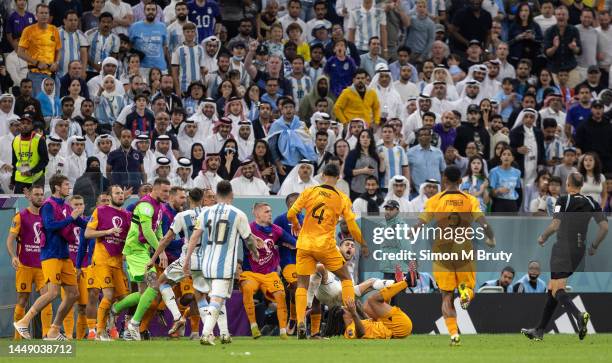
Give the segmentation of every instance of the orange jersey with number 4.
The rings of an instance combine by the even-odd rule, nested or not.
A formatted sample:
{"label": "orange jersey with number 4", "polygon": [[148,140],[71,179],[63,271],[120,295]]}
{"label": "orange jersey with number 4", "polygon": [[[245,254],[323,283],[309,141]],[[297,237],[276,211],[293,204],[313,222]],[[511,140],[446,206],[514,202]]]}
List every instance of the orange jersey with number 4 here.
{"label": "orange jersey with number 4", "polygon": [[352,210],[352,204],[348,196],[329,185],[321,185],[305,189],[291,207],[297,215],[304,208],[306,211],[303,225],[298,237],[297,244],[298,249],[314,251],[332,248],[336,246],[335,232],[337,223],[341,216],[348,222],[354,220],[355,216]]}

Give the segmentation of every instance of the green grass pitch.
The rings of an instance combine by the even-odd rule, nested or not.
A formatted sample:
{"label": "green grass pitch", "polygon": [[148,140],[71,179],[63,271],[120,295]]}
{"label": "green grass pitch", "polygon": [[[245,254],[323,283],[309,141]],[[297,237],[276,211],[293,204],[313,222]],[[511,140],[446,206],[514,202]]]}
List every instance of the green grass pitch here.
{"label": "green grass pitch", "polygon": [[365,340],[355,341],[338,338],[316,341],[297,341],[294,336],[289,341],[282,341],[276,337],[264,337],[258,340],[247,338],[234,338],[234,343],[227,345],[201,346],[198,341],[157,339],[152,341],[132,342],[117,341],[113,342],[96,342],[80,341],[76,342],[76,358],[14,358],[0,357],[0,362],[28,361],[45,362],[70,362],[103,363],[126,362],[132,363],[235,362],[283,362],[287,363],[302,362],[312,363],[325,362],[370,362],[374,363],[407,362],[477,363],[528,362],[540,363],[547,362],[561,363],[566,362],[612,362],[612,334],[588,335],[584,341],[579,341],[576,335],[547,335],[542,342],[531,342],[520,334],[506,335],[492,335],[481,334],[462,336],[462,347],[448,347],[449,336],[418,335],[399,340]]}

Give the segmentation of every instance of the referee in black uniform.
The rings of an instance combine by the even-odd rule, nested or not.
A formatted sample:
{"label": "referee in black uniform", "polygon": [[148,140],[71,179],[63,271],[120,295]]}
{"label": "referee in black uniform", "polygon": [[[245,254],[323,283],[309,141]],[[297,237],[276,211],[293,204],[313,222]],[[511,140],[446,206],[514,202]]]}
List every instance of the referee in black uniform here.
{"label": "referee in black uniform", "polygon": [[565,290],[567,279],[575,271],[582,261],[588,244],[585,240],[591,218],[597,222],[599,227],[596,238],[588,247],[589,255],[594,255],[597,249],[607,234],[608,228],[608,222],[599,204],[590,197],[579,194],[584,181],[582,174],[574,172],[569,175],[566,182],[568,194],[560,197],[555,206],[552,222],[538,239],[538,242],[542,247],[550,235],[557,232],[557,240],[552,249],[550,264],[551,272],[551,279],[548,286],[547,298],[540,322],[536,328],[520,330],[524,335],[533,340],[542,340],[544,331],[550,320],[559,302],[569,315],[576,319],[580,341],[584,338],[587,332],[587,326],[590,316],[588,312],[581,312],[574,304]]}

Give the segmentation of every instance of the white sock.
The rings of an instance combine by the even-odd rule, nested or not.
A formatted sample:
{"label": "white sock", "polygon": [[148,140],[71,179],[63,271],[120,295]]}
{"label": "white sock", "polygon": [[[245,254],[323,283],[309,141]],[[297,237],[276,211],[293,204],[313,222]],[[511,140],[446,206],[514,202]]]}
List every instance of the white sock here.
{"label": "white sock", "polygon": [[258,327],[257,323],[251,323],[250,325],[251,329],[255,328],[259,328]]}
{"label": "white sock", "polygon": [[160,287],[160,291],[162,298],[173,317],[174,322],[175,321],[179,320],[182,316],[177,305],[172,287],[168,284],[161,284]]}
{"label": "white sock", "polygon": [[217,322],[218,328],[219,326],[220,335],[230,335],[228,327],[227,317],[227,313],[225,303],[223,303],[222,307],[221,305],[219,316]]}
{"label": "white sock", "polygon": [[203,324],[205,324],[208,308],[209,306],[207,301],[206,298],[202,298],[202,300],[198,301],[198,309],[201,320]]}
{"label": "white sock", "polygon": [[282,334],[286,334],[286,328],[281,328],[280,330],[279,328],[279,332],[282,336]]}
{"label": "white sock", "polygon": [[396,282],[392,280],[388,280],[376,279],[373,284],[372,287],[376,290],[380,290],[384,288],[394,284]]}
{"label": "white sock", "polygon": [[220,307],[219,303],[215,302],[211,302],[209,305],[208,310],[204,324],[202,334],[205,338],[212,334],[214,326],[215,326],[219,317]]}

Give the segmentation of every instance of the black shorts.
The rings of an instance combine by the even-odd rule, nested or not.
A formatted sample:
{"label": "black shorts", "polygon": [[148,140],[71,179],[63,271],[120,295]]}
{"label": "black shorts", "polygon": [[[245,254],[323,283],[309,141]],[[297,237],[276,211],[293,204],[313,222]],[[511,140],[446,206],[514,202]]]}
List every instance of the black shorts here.
{"label": "black shorts", "polygon": [[561,252],[553,248],[550,262],[551,274],[551,279],[561,279],[570,277],[578,268],[581,265],[584,258],[584,250],[575,253]]}

